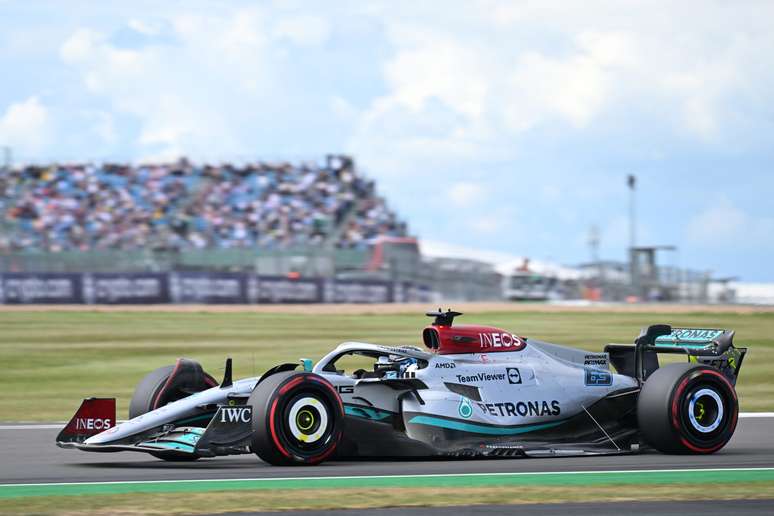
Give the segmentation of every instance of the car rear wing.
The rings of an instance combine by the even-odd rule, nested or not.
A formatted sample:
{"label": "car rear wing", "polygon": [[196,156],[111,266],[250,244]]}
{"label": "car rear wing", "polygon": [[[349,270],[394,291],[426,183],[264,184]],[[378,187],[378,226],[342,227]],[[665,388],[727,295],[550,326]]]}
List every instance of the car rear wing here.
{"label": "car rear wing", "polygon": [[612,344],[606,346],[605,351],[609,353],[611,362],[619,372],[632,376],[642,383],[659,367],[657,354],[682,354],[687,356],[689,361],[711,366],[720,370],[734,385],[748,348],[737,348],[733,346],[734,331],[721,329],[685,328],[673,328],[669,325],[650,325],[642,329],[633,346]]}

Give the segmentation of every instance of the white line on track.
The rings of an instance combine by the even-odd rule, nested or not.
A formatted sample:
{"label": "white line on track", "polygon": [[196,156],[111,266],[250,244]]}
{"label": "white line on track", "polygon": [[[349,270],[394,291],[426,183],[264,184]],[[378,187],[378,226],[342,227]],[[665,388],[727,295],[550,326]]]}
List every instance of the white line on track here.
{"label": "white line on track", "polygon": [[352,480],[398,478],[407,478],[416,479],[446,477],[476,477],[499,476],[550,476],[595,474],[612,475],[650,473],[678,473],[711,472],[758,471],[774,471],[774,467],[756,467],[750,468],[737,467],[733,468],[699,468],[665,469],[622,470],[588,471],[581,470],[577,471],[527,472],[460,473],[405,475],[369,475],[294,477],[240,478],[226,479],[222,478],[208,479],[149,480],[115,481],[81,482],[73,482],[0,484],[0,488],[9,487],[33,486],[101,485],[146,484],[225,482],[266,481],[272,482],[322,480]]}
{"label": "white line on track", "polygon": [[[40,430],[59,429],[63,428],[66,422],[55,424],[18,424],[0,425],[0,431],[13,430]],[[739,418],[774,418],[774,412],[744,412],[739,414]],[[126,422],[119,419],[118,424]]]}

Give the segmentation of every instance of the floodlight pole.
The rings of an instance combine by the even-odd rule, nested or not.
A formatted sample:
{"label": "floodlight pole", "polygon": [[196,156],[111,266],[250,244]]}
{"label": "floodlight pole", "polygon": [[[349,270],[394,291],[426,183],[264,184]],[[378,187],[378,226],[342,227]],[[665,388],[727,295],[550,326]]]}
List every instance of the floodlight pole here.
{"label": "floodlight pole", "polygon": [[627,183],[629,187],[629,217],[630,249],[633,250],[636,246],[636,177],[633,175],[629,175]]}
{"label": "floodlight pole", "polygon": [[639,288],[639,276],[636,247],[636,176],[630,174],[627,178],[627,183],[629,190],[629,254],[631,282],[634,292],[638,297],[640,295]]}

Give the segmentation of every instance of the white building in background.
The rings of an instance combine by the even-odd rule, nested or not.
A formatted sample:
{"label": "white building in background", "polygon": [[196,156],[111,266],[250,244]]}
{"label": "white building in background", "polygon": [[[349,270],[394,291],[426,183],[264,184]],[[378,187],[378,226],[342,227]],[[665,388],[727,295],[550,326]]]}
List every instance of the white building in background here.
{"label": "white building in background", "polygon": [[769,305],[774,305],[774,283],[757,283],[735,282],[729,286],[735,291],[735,302],[742,304]]}
{"label": "white building in background", "polygon": [[516,301],[549,301],[574,300],[623,302],[628,301],[656,301],[721,304],[729,303],[774,305],[774,283],[745,283],[713,278],[710,272],[685,270],[672,267],[658,267],[655,276],[669,296],[638,299],[631,296],[631,278],[628,264],[621,261],[604,261],[582,264],[577,267],[564,266],[553,262],[533,259],[526,257],[437,242],[422,240],[420,246],[423,255],[435,258],[449,258],[464,259],[493,264],[496,272],[502,276],[502,295],[504,299]]}

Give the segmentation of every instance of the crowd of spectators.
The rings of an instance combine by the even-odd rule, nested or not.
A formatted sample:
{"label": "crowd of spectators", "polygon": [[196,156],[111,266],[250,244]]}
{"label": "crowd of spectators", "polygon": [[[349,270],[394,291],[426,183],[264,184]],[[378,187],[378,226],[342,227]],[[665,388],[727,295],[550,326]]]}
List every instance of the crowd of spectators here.
{"label": "crowd of spectators", "polygon": [[130,166],[114,164],[71,164],[14,168],[0,173],[0,211],[3,217],[0,250],[44,250],[49,251],[147,248],[161,250],[176,250],[214,248],[250,248],[281,249],[327,242],[339,247],[364,248],[378,236],[406,236],[406,227],[376,193],[373,182],[358,175],[350,158],[343,156],[328,156],[323,163],[254,163],[242,165],[195,165],[185,160],[172,164]]}

